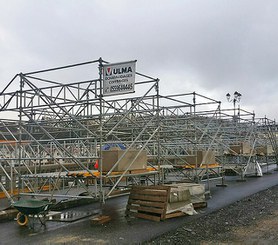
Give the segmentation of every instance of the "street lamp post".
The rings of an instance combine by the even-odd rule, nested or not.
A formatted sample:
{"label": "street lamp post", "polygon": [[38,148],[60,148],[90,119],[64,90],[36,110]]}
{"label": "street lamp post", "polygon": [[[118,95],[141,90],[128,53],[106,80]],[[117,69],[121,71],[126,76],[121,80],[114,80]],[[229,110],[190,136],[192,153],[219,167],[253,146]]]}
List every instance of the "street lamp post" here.
{"label": "street lamp post", "polygon": [[239,104],[242,95],[238,92],[236,90],[233,95],[233,97],[232,99],[230,93],[227,93],[226,96],[228,102],[233,102],[234,110],[234,121],[236,118],[236,102],[238,102]]}

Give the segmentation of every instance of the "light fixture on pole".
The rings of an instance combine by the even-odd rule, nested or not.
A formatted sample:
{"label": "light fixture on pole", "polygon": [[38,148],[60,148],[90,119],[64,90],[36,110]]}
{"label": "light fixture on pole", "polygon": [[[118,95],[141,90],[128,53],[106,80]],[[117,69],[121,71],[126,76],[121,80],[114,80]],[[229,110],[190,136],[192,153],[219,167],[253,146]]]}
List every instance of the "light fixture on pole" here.
{"label": "light fixture on pole", "polygon": [[234,110],[234,120],[236,117],[236,105],[237,101],[239,103],[242,96],[241,93],[240,93],[236,91],[235,91],[233,95],[233,97],[232,99],[230,93],[227,93],[226,96],[228,102],[233,102]]}

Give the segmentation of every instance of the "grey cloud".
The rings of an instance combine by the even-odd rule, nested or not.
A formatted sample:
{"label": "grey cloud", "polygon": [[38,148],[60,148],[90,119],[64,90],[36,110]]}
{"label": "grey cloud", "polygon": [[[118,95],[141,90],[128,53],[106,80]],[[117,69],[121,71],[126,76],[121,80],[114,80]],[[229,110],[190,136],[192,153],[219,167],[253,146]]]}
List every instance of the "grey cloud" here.
{"label": "grey cloud", "polygon": [[[278,113],[274,110],[273,105],[278,94],[276,88],[278,73],[276,68],[278,59],[278,32],[276,27],[278,2],[274,0],[261,1],[257,0],[219,0],[169,1],[161,0],[143,1],[113,0],[95,1],[69,1],[61,0],[55,1],[14,0],[7,2],[0,2],[1,13],[0,18],[0,50],[1,54],[0,63],[0,77],[1,83],[21,71],[27,71],[95,59],[101,56],[105,59],[116,62],[124,60],[137,59],[139,71],[160,78],[162,91],[180,92],[180,90],[190,92],[198,90],[218,100],[225,100],[225,94],[237,90],[243,94],[242,105],[253,109],[263,116],[267,110],[270,117],[277,117]],[[170,79],[172,86],[168,88]]]}

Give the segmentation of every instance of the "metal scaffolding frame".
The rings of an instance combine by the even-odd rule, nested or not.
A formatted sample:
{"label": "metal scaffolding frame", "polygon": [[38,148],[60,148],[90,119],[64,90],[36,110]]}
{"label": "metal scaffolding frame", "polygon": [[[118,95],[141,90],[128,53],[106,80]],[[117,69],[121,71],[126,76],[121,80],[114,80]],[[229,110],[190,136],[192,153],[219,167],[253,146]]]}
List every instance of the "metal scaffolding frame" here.
{"label": "metal scaffolding frame", "polygon": [[[16,75],[0,94],[0,113],[10,116],[10,119],[1,120],[2,151],[1,168],[5,178],[5,182],[10,182],[10,190],[11,194],[25,192],[33,195],[40,195],[42,191],[57,189],[57,179],[72,183],[71,178],[80,185],[94,198],[99,198],[103,200],[109,197],[124,178],[128,178],[132,181],[140,177],[140,173],[128,173],[129,166],[123,173],[115,175],[113,171],[117,164],[107,173],[102,172],[102,146],[110,142],[124,142],[128,149],[140,147],[139,153],[152,141],[159,141],[157,136],[159,129],[158,117],[159,113],[158,80],[141,74],[137,72],[136,92],[132,98],[126,96],[120,96],[116,99],[105,98],[102,94],[102,63],[107,63],[100,58],[99,60],[39,71]],[[46,73],[92,64],[96,65],[99,72],[99,78],[79,82],[62,83],[55,80],[40,77]],[[153,170],[143,174],[147,177],[158,175],[158,170]],[[99,171],[92,169],[93,164],[97,159],[99,163]],[[12,87],[18,80],[20,89],[14,91]],[[80,177],[73,174],[72,170],[85,173]],[[89,187],[88,182],[93,182],[93,192]],[[106,182],[110,183],[109,189],[104,189]],[[85,179],[83,175],[89,176],[91,180]],[[19,192],[13,192],[16,186]],[[152,177],[153,182],[157,180]]]}
{"label": "metal scaffolding frame", "polygon": [[[241,176],[245,167],[253,161],[255,146],[271,144],[274,150],[274,156],[277,156],[277,124],[266,118],[256,120],[254,114],[239,108],[235,110],[221,108],[221,102],[195,92],[170,95],[160,95],[158,79],[136,72],[135,93],[106,97],[102,95],[103,79],[102,75],[103,64],[109,63],[101,59],[92,61],[33,72],[17,74],[0,93],[0,158],[1,188],[5,195],[26,195],[62,198],[92,198],[102,201],[117,194],[134,184],[156,184],[181,181],[202,182],[217,179],[223,183],[225,169],[229,168]],[[103,146],[115,143],[125,145],[126,151],[109,171],[103,171]],[[91,70],[94,66],[95,78],[69,82],[69,76],[64,77],[54,74],[86,66]],[[129,170],[142,151],[147,151],[148,159],[148,168],[141,171],[131,171]],[[120,161],[130,149],[137,149],[137,154],[130,161],[126,169],[120,172],[115,171]],[[232,146],[247,141],[252,148],[249,154],[240,154],[234,151]],[[210,152],[216,155],[215,162],[208,162]],[[204,152],[202,160],[197,163],[197,156],[200,151]],[[87,196],[80,196],[77,190],[80,186]],[[93,167],[96,161],[100,164],[97,170]]]}

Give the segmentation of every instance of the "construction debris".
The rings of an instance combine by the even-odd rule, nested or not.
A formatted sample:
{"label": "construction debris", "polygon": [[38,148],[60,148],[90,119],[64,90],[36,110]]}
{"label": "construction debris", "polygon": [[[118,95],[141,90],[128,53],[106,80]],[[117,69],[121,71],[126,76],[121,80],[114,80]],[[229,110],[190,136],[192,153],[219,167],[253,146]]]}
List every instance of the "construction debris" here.
{"label": "construction debris", "polygon": [[92,225],[98,225],[108,223],[110,220],[111,222],[111,217],[106,215],[99,215],[101,216],[94,217],[90,219]]}

